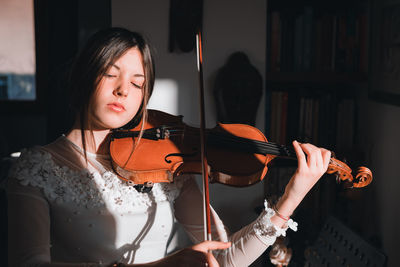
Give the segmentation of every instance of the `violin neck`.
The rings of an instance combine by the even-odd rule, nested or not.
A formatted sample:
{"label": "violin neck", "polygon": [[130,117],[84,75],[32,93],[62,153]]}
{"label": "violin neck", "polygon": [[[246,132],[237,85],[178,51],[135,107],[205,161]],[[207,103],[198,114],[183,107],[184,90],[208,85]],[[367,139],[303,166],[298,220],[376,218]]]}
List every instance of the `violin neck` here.
{"label": "violin neck", "polygon": [[[207,144],[224,149],[229,149],[235,151],[266,155],[274,155],[279,157],[297,159],[293,146],[287,146],[270,142],[266,142],[249,139],[217,132],[207,132]],[[178,135],[181,135],[182,129],[170,129],[166,126],[160,126],[160,127],[148,129],[143,132],[142,138],[154,140],[163,139],[176,134],[175,131],[178,131]],[[112,139],[126,138],[139,137],[139,131],[116,131],[112,133]]]}
{"label": "violin neck", "polygon": [[281,157],[295,159],[297,158],[295,151],[292,145],[288,146],[287,146],[275,143],[267,142],[268,145],[262,148],[263,153],[261,153],[265,155],[268,154],[275,155],[279,157]]}
{"label": "violin neck", "polygon": [[266,142],[248,139],[235,136],[228,136],[224,134],[213,133],[209,133],[207,137],[207,144],[211,145],[226,149],[257,154],[268,155],[266,154],[274,155],[280,157],[296,159],[296,154],[293,146],[287,146],[274,143],[270,142]]}

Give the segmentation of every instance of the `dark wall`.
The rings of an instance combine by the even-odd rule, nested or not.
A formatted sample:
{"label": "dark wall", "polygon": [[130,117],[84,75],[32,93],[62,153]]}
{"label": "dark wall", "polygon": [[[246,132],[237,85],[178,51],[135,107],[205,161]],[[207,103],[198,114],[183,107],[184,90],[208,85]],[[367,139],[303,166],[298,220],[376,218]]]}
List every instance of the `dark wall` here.
{"label": "dark wall", "polygon": [[41,67],[45,71],[38,82],[40,82],[45,90],[44,96],[47,110],[45,111],[48,123],[47,128],[47,141],[51,141],[57,138],[61,134],[66,132],[71,125],[73,119],[69,110],[68,101],[67,75],[73,60],[79,49],[91,34],[101,28],[108,27],[111,25],[111,15],[110,0],[94,1],[96,0],[82,1],[74,0],[70,1],[66,0],[62,1],[49,1],[37,1],[39,5],[45,5],[43,9],[49,12],[42,17],[48,17],[48,22],[38,21],[38,29],[44,29],[42,35],[39,31],[40,45],[44,47],[48,47],[48,50],[40,54],[43,64]]}
{"label": "dark wall", "polygon": [[34,0],[35,14],[36,65],[36,78],[37,98],[36,102],[1,102],[0,107],[0,154],[1,158],[0,167],[0,200],[1,206],[0,219],[0,266],[7,266],[7,211],[6,197],[3,188],[7,171],[9,164],[6,158],[13,152],[19,151],[23,148],[38,145],[42,145],[52,141],[67,131],[72,122],[72,117],[69,111],[67,98],[66,75],[74,57],[82,45],[91,34],[99,29],[111,26],[111,0],[87,0],[83,1],[73,0]]}
{"label": "dark wall", "polygon": [[72,61],[79,49],[89,36],[97,30],[111,25],[111,0],[87,0],[83,1],[73,0],[60,0],[56,1],[44,0],[35,0],[35,29],[37,70],[36,74],[37,102],[19,102],[1,103],[0,112],[0,124],[2,125],[0,133],[0,156],[3,157],[14,151],[18,151],[22,148],[34,145],[41,145],[52,141],[61,134],[67,131],[72,121],[68,106],[68,96],[66,84],[66,76]]}

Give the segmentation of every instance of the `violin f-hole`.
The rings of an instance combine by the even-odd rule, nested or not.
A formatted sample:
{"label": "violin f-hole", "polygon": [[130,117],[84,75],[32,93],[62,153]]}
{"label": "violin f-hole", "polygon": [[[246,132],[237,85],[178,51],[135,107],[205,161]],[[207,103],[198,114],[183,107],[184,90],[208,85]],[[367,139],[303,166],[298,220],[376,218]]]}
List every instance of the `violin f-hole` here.
{"label": "violin f-hole", "polygon": [[193,157],[197,155],[199,153],[196,151],[192,153],[173,153],[166,155],[164,159],[166,163],[171,163],[172,161],[167,158],[171,157],[176,156],[184,158],[187,157]]}

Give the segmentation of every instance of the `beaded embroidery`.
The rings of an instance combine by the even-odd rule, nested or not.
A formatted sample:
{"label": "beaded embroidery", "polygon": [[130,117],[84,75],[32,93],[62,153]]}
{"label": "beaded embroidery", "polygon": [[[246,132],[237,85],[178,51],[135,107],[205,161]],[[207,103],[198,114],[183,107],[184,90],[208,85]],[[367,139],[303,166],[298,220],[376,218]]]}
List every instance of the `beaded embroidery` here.
{"label": "beaded embroidery", "polygon": [[15,178],[19,180],[21,185],[28,185],[41,188],[45,196],[50,202],[63,203],[74,202],[79,206],[90,208],[105,206],[113,210],[120,212],[128,212],[138,207],[150,207],[156,202],[161,202],[166,201],[173,202],[178,196],[181,188],[188,177],[182,176],[178,178],[172,184],[162,183],[158,183],[154,185],[151,194],[138,192],[131,184],[119,179],[112,171],[107,171],[101,174],[98,172],[89,172],[88,170],[76,171],[64,166],[60,167],[53,161],[52,157],[48,152],[38,149],[24,149],[20,157],[13,166],[10,172],[10,178]]}

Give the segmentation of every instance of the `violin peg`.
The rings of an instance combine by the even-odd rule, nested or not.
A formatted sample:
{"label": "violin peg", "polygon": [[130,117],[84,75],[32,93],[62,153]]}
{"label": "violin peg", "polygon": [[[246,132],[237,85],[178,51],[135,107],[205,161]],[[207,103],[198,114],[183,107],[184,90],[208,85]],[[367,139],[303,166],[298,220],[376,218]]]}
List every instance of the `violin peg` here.
{"label": "violin peg", "polygon": [[341,181],[339,173],[336,173],[335,176],[336,183],[339,184]]}

